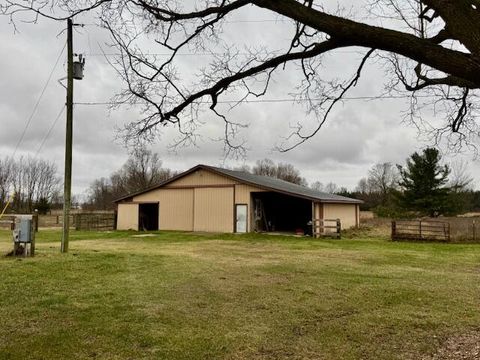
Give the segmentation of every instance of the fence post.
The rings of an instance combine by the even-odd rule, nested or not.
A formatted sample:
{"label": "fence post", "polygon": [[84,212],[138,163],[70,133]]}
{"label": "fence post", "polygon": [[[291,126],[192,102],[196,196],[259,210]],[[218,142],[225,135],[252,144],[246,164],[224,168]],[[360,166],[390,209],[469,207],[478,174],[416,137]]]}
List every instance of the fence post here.
{"label": "fence post", "polygon": [[341,223],[340,219],[336,219],[336,225],[337,235],[339,239],[341,236]]}
{"label": "fence post", "polygon": [[33,221],[35,225],[34,230],[34,232],[38,232],[39,224],[39,213],[37,209],[35,209],[34,211],[33,218],[32,216],[33,220]]}
{"label": "fence post", "polygon": [[420,240],[424,239],[422,237],[422,222],[420,219],[419,224],[419,234]]}
{"label": "fence post", "polygon": [[396,236],[396,221],[392,220],[391,237],[392,240],[395,240]]}
{"label": "fence post", "polygon": [[321,220],[319,219],[315,219],[313,222],[313,229],[315,238],[320,238],[320,232]]}
{"label": "fence post", "polygon": [[472,222],[473,237],[473,241],[476,241],[476,226],[475,226],[476,224],[474,219]]}
{"label": "fence post", "polygon": [[[32,217],[32,221],[31,228],[32,226],[31,233],[30,253],[31,258],[32,257],[34,257],[35,253],[35,243],[36,233],[38,230],[38,211],[36,211],[36,214]],[[25,249],[27,246],[27,244],[25,244]]]}

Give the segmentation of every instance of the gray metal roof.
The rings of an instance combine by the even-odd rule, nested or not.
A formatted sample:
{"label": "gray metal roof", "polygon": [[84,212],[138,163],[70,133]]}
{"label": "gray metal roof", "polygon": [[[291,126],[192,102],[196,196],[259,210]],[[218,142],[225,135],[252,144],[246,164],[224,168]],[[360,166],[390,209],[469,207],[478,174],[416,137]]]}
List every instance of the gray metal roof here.
{"label": "gray metal roof", "polygon": [[275,190],[280,192],[320,201],[325,202],[348,203],[363,203],[363,201],[342,196],[334,194],[330,194],[322,192],[303,186],[291,183],[280,179],[238,171],[203,165],[203,167],[212,169],[214,171],[236,179],[241,182],[245,182],[262,188],[266,188],[271,190]]}
{"label": "gray metal roof", "polygon": [[363,201],[334,194],[330,194],[317,191],[313,189],[275,178],[247,173],[243,172],[205,165],[198,165],[162,183],[148,189],[124,196],[114,201],[119,202],[133,197],[162,187],[180,178],[188,175],[200,169],[204,169],[236,180],[240,182],[271,191],[275,191],[289,195],[309,199],[315,201],[335,203],[354,203],[358,204],[363,203]]}

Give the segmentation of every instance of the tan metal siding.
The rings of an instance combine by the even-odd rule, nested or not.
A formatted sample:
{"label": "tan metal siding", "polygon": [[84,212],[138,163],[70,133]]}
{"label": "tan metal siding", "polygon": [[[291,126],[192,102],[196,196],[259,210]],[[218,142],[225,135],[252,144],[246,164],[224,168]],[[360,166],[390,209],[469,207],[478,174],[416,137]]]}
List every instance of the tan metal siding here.
{"label": "tan metal siding", "polygon": [[356,204],[332,204],[324,203],[324,219],[340,219],[341,223],[342,229],[347,229],[353,227],[355,227],[357,223]]}
{"label": "tan metal siding", "polygon": [[314,219],[324,219],[324,204],[320,203],[316,202],[318,203],[314,203]]}
{"label": "tan metal siding", "polygon": [[253,231],[254,224],[253,223],[253,203],[251,200],[251,192],[264,192],[265,190],[252,186],[248,185],[241,184],[237,184],[235,187],[235,204],[247,204],[248,218],[248,227],[247,231]]}
{"label": "tan metal siding", "polygon": [[356,226],[357,228],[360,224],[360,207],[357,203],[356,208]]}
{"label": "tan metal siding", "polygon": [[[319,220],[324,219],[324,204],[322,203],[316,202],[312,202],[312,206],[313,218],[314,222],[313,223],[314,227],[313,230],[314,234],[316,231],[317,235],[316,237],[320,237],[320,230],[322,225],[325,225],[321,222],[317,221],[314,220]],[[324,230],[321,232],[325,232],[325,228]]]}
{"label": "tan metal siding", "polygon": [[193,231],[193,213],[194,189],[172,189],[162,188],[135,197],[133,201],[145,202],[152,201],[159,202],[159,230],[170,230]]}
{"label": "tan metal siding", "polygon": [[172,230],[193,231],[193,226],[194,222],[193,213],[194,189],[173,189],[171,190],[166,190],[162,191],[160,199],[159,224],[161,230]]}
{"label": "tan metal siding", "polygon": [[229,188],[196,188],[194,194],[194,231],[217,232],[233,232],[234,226],[234,187]]}
{"label": "tan metal siding", "polygon": [[262,192],[265,190],[258,188],[248,185],[246,185],[240,184],[235,186],[235,203],[238,204],[250,204],[251,196],[251,192]]}
{"label": "tan metal siding", "polygon": [[117,226],[117,230],[138,230],[138,204],[118,203]]}
{"label": "tan metal siding", "polygon": [[133,201],[136,202],[159,202],[161,192],[165,190],[162,189],[156,189],[158,190],[153,190],[146,193],[141,194],[134,197],[133,196]]}
{"label": "tan metal siding", "polygon": [[226,177],[222,176],[203,170],[197,170],[195,172],[177,180],[165,186],[167,187],[182,186],[201,186],[224,185],[231,185],[236,183],[236,182]]}

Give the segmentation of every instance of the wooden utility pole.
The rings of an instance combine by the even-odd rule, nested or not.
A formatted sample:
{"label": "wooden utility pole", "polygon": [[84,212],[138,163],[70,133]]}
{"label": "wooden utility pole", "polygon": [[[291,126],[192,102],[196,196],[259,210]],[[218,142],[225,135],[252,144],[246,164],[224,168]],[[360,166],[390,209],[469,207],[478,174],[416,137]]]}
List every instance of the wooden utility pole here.
{"label": "wooden utility pole", "polygon": [[67,75],[66,120],[65,160],[64,185],[63,227],[61,247],[61,253],[68,253],[70,218],[69,220],[71,205],[71,187],[72,165],[73,119],[73,87],[74,83],[73,62],[73,23],[72,19],[67,19]]}

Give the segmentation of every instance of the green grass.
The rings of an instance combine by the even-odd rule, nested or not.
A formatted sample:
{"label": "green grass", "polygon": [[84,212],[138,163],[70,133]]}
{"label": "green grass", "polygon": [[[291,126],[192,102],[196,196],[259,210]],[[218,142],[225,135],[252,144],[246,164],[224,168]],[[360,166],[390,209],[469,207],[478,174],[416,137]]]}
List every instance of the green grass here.
{"label": "green grass", "polygon": [[[72,232],[69,254],[59,254],[60,232],[45,230],[37,235],[37,257],[25,259],[0,258],[0,359],[336,359],[415,359],[434,353],[436,348],[452,336],[478,330],[480,322],[480,245],[394,243],[360,233],[341,240],[317,240],[265,235],[198,235],[170,232],[156,233],[154,237],[132,238],[133,232]],[[6,253],[11,247],[10,232],[0,230],[0,253]]]}

